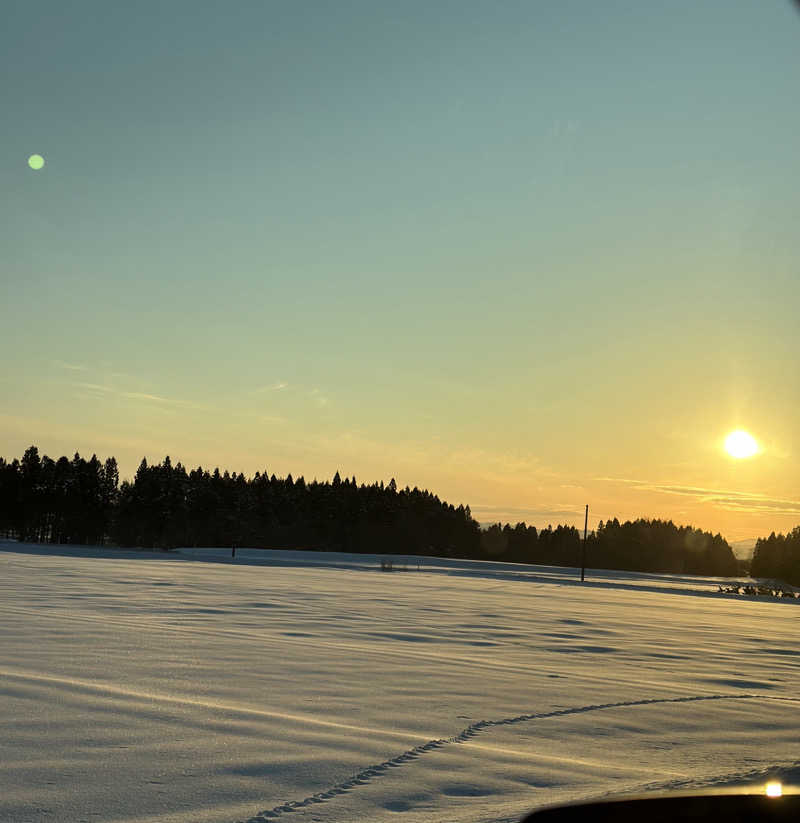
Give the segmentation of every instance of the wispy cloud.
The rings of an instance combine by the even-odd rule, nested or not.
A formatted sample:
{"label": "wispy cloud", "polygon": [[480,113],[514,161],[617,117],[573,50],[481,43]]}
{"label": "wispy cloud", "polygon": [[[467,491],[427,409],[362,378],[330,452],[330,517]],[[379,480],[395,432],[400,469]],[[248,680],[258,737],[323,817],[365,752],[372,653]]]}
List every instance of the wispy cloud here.
{"label": "wispy cloud", "polygon": [[144,392],[122,390],[111,386],[86,382],[75,382],[71,385],[77,388],[85,390],[95,397],[115,397],[164,406],[178,408],[204,409],[205,407],[194,403]]}
{"label": "wispy cloud", "polygon": [[75,382],[71,384],[77,388],[84,389],[97,394],[114,394],[117,392],[111,386],[104,385],[86,382]]}
{"label": "wispy cloud", "polygon": [[324,407],[328,405],[330,401],[330,397],[323,389],[316,387],[310,388],[295,384],[291,385],[286,381],[281,380],[258,387],[250,392],[251,395],[259,395],[277,392],[283,392],[291,388],[293,396],[298,397],[307,397],[311,399],[314,404],[320,407]]}
{"label": "wispy cloud", "polygon": [[130,399],[141,400],[171,405],[177,405],[181,406],[186,405],[183,401],[174,400],[147,393],[139,392],[119,392],[119,395]]}
{"label": "wispy cloud", "polygon": [[707,503],[726,510],[759,513],[796,514],[800,513],[800,501],[726,490],[717,490],[700,487],[669,484],[659,484],[635,479],[603,477],[598,479],[610,482],[625,484],[640,490],[693,498],[703,503]]}
{"label": "wispy cloud", "polygon": [[253,394],[258,394],[275,391],[281,391],[288,388],[289,384],[284,381],[280,381],[273,383],[262,386],[256,389],[251,392]]}
{"label": "wispy cloud", "polygon": [[74,371],[79,371],[83,372],[89,370],[88,366],[80,364],[74,364],[59,360],[53,360],[52,363],[57,367],[65,370]]}

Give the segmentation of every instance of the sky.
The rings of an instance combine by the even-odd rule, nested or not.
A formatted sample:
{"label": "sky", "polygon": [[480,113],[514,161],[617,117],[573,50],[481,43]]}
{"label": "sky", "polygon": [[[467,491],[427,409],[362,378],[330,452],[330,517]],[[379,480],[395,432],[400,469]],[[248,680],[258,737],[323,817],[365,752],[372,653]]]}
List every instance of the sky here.
{"label": "sky", "polygon": [[[115,455],[129,477],[142,458],[322,479],[341,474],[431,489],[449,502],[468,504],[481,522],[581,523],[589,504],[591,526],[608,517],[664,517],[744,540],[800,524],[800,371],[797,366],[800,240],[796,225],[799,152],[800,15],[789,1],[676,0],[666,4],[587,0],[260,2],[7,2],[0,34],[0,347],[0,454],[11,459],[35,442],[43,453]],[[721,444],[733,428],[750,431],[761,449],[751,460],[731,459]],[[39,171],[27,165],[34,152],[46,159]]]}

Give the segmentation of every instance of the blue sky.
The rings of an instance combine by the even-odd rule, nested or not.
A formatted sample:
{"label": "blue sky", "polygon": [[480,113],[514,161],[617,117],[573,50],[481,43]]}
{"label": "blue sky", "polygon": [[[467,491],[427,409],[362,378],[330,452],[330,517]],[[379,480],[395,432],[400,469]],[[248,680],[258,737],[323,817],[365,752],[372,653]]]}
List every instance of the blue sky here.
{"label": "blue sky", "polygon": [[[602,516],[665,515],[740,537],[795,524],[800,490],[792,466],[798,445],[795,313],[800,295],[800,233],[796,232],[800,58],[800,17],[789,2],[464,2],[220,3],[9,3],[0,43],[3,96],[0,223],[3,363],[0,373],[0,442],[7,457],[36,441],[44,451],[115,453],[129,473],[143,454],[244,470],[329,476],[337,469],[365,480],[392,476],[507,519],[578,520],[584,499]],[[732,463],[718,448],[731,427],[750,428],[763,447],[759,460]],[[724,508],[727,491],[777,504]],[[40,172],[27,167],[33,151],[48,161]]]}

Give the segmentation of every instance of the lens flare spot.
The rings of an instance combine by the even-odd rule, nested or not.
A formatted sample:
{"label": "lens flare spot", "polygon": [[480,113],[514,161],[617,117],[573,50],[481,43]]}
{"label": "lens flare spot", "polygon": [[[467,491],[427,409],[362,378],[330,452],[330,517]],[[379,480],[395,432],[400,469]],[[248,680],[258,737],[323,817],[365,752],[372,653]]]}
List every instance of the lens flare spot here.
{"label": "lens flare spot", "polygon": [[726,452],[732,457],[739,459],[748,458],[753,456],[758,453],[759,449],[757,442],[748,432],[741,430],[737,430],[732,432],[726,437],[724,445]]}
{"label": "lens flare spot", "polygon": [[766,784],[765,794],[769,797],[782,797],[782,784],[777,781],[771,781]]}
{"label": "lens flare spot", "polygon": [[35,170],[39,170],[44,167],[45,163],[43,156],[36,154],[32,154],[28,159],[28,164],[31,169]]}

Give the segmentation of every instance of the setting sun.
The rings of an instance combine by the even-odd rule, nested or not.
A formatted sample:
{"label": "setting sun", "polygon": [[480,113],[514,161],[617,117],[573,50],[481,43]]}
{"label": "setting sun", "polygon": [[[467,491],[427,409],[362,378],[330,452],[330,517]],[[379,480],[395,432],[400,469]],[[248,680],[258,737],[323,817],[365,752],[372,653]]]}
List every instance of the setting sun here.
{"label": "setting sun", "polygon": [[739,459],[753,457],[759,450],[757,442],[748,432],[741,430],[737,430],[732,432],[726,437],[724,446],[726,451],[730,456]]}

